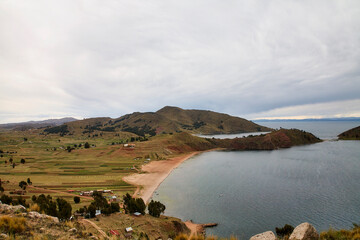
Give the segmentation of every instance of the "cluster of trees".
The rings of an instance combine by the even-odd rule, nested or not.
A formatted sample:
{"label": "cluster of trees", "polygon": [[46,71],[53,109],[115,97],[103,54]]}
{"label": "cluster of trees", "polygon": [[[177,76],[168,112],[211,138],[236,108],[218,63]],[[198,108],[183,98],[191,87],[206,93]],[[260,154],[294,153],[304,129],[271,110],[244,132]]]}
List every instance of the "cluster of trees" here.
{"label": "cluster of trees", "polygon": [[23,189],[24,190],[26,190],[26,188],[28,185],[32,185],[32,183],[30,179],[31,178],[27,178],[27,179],[26,183],[25,181],[20,181],[19,183],[19,187]]}
{"label": "cluster of trees", "polygon": [[57,198],[56,201],[53,201],[51,196],[50,195],[46,196],[42,194],[37,197],[34,194],[32,197],[32,201],[37,204],[40,208],[40,212],[45,212],[45,214],[57,217],[61,220],[64,220],[69,219],[72,213],[72,209],[71,204],[66,201],[66,200],[61,198]]}
{"label": "cluster of trees", "polygon": [[[142,214],[143,215],[145,215],[145,212],[146,206],[142,198],[135,198],[131,197],[131,195],[127,193],[127,194],[123,196],[125,213],[133,213],[138,212]],[[164,212],[166,208],[165,205],[158,201],[153,201],[153,200],[149,203],[148,207],[149,215],[150,215],[154,217],[160,217],[160,214]]]}
{"label": "cluster of trees", "polygon": [[138,126],[133,127],[127,126],[129,127],[124,127],[122,130],[124,131],[133,133],[143,137],[145,137],[145,134],[149,134],[151,136],[155,136],[156,134],[156,129],[151,128],[151,127],[146,124],[145,125],[141,127],[136,127]]}
{"label": "cluster of trees", "polygon": [[69,134],[68,126],[66,125],[60,125],[62,126],[57,126],[48,128],[44,130],[44,132],[52,134],[60,134],[60,136],[63,136],[67,134],[68,132]]}
{"label": "cluster of trees", "polygon": [[193,123],[193,127],[196,129],[200,128],[200,127],[205,125],[207,124],[202,121],[197,121]]}
{"label": "cluster of trees", "polygon": [[[80,147],[84,146],[84,148],[90,148],[90,144],[87,142],[83,144],[79,143],[81,144],[78,144],[70,145],[66,147],[66,151],[71,152],[71,151],[76,149],[77,148],[82,148]],[[54,148],[54,151],[56,151],[56,148]]]}
{"label": "cluster of trees", "polygon": [[160,217],[160,215],[162,212],[163,214],[166,208],[165,205],[158,201],[154,201],[152,199],[148,206],[148,210],[150,215],[154,217]]}
{"label": "cluster of trees", "polygon": [[26,199],[25,199],[20,196],[15,199],[14,199],[10,196],[6,196],[8,195],[4,194],[0,197],[0,201],[4,204],[6,204],[11,205],[9,204],[16,205],[23,205],[23,206],[28,208],[29,206],[30,205],[26,203]]}
{"label": "cluster of trees", "polygon": [[127,194],[123,196],[124,205],[125,213],[133,213],[138,212],[142,214],[143,215],[145,215],[145,212],[146,206],[142,198],[132,198],[132,197],[128,192]]}
{"label": "cluster of trees", "polygon": [[[102,193],[96,191],[93,193],[94,201],[87,207],[80,208],[77,212],[88,215],[91,218],[95,217],[96,211],[97,210],[101,210],[101,214],[102,213],[106,215],[110,215],[112,213],[118,212],[120,211],[120,207],[118,203],[111,203],[109,204],[105,197],[102,196]],[[75,197],[74,200],[75,202]]]}

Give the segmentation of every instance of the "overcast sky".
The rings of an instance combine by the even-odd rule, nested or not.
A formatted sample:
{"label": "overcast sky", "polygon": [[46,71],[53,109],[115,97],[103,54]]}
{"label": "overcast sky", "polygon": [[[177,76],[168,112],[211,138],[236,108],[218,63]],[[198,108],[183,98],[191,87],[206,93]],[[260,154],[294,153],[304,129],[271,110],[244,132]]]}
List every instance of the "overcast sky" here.
{"label": "overcast sky", "polygon": [[284,0],[280,1],[262,0],[168,0],[66,1],[36,0],[32,1],[0,0],[0,123],[71,116],[81,118],[104,116],[116,117],[136,111],[155,111],[167,105],[176,106],[187,109],[203,109],[222,112],[250,119],[360,116],[360,0],[303,0]]}

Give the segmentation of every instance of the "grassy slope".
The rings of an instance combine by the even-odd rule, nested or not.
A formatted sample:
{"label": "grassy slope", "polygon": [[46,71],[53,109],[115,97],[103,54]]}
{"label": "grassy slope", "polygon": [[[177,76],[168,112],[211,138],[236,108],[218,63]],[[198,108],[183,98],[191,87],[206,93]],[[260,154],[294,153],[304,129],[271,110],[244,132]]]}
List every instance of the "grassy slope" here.
{"label": "grassy slope", "polygon": [[[110,235],[109,232],[114,229],[120,232],[122,235],[125,234],[125,228],[130,227],[134,228],[133,237],[137,240],[141,232],[146,233],[150,239],[164,239],[173,238],[181,233],[189,233],[188,228],[179,219],[171,217],[161,216],[160,218],[156,218],[149,215],[146,215],[137,217],[130,215],[118,213],[108,216],[100,216],[98,221],[91,220],[105,232]],[[96,233],[95,229],[87,229],[95,235]]]}
{"label": "grassy slope", "polygon": [[360,140],[360,126],[354,128],[344,132],[338,135],[339,139],[344,140]]}
{"label": "grassy slope", "polygon": [[[209,134],[232,133],[252,132],[265,131],[270,131],[271,129],[264,127],[242,118],[232,116],[225,114],[202,110],[184,110],[180,108],[167,106],[163,108],[156,112],[156,113],[161,115],[175,122],[180,124],[183,128],[195,133]],[[191,127],[184,127],[185,124]],[[206,125],[201,124],[202,122]]]}

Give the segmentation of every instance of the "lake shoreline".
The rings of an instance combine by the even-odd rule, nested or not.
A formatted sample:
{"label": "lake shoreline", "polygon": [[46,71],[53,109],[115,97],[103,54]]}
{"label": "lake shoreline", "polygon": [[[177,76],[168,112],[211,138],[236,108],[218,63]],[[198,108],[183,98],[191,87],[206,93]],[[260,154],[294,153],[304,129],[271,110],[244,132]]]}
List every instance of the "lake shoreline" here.
{"label": "lake shoreline", "polygon": [[161,183],[170,175],[173,170],[179,166],[185,161],[201,153],[212,151],[220,150],[222,149],[212,149],[205,151],[197,151],[188,153],[175,157],[166,160],[154,161],[142,166],[141,169],[142,173],[137,173],[133,174],[123,177],[123,180],[128,183],[137,187],[137,189],[133,195],[133,197],[141,197],[145,203],[149,202],[152,196]]}

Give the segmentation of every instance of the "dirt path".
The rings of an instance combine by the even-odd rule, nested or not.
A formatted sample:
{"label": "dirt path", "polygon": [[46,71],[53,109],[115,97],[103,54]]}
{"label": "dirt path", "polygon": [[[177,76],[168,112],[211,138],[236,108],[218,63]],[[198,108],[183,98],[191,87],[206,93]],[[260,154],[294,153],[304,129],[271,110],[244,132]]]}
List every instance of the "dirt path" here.
{"label": "dirt path", "polygon": [[185,225],[189,228],[191,232],[189,238],[190,240],[193,236],[197,236],[201,231],[201,224],[196,224],[194,223],[190,220],[189,220],[185,222]]}
{"label": "dirt path", "polygon": [[33,185],[28,185],[27,188],[31,188],[41,190],[47,192],[57,193],[73,196],[77,196],[81,198],[92,200],[93,200],[93,198],[88,196],[83,196],[76,194],[74,194],[66,192],[56,190],[48,189],[39,187],[31,186]]}
{"label": "dirt path", "polygon": [[87,224],[89,224],[97,230],[104,238],[105,239],[109,239],[109,238],[105,232],[98,226],[93,222],[89,220],[85,219],[82,219],[81,222],[86,225]]}

